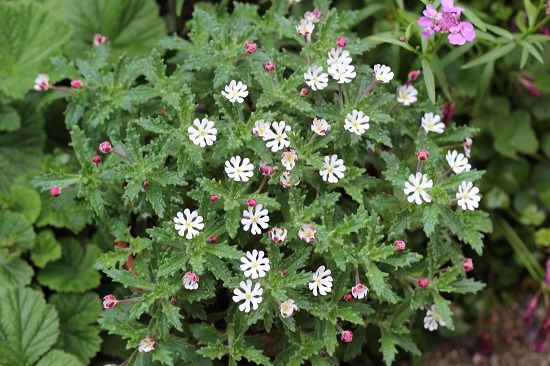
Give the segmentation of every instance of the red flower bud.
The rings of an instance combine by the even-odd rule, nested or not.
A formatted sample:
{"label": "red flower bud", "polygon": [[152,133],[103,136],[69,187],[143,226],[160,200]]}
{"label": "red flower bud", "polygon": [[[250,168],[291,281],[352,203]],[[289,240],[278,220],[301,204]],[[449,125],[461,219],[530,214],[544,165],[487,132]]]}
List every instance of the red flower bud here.
{"label": "red flower bud", "polygon": [[107,141],[103,141],[99,146],[99,151],[103,153],[110,153],[112,150],[112,146],[110,142],[106,140]]}
{"label": "red flower bud", "polygon": [[473,263],[472,258],[464,258],[463,261],[463,267],[465,272],[473,271],[474,267]]}
{"label": "red flower bud", "polygon": [[250,198],[247,200],[247,204],[249,207],[253,207],[256,206],[257,202],[256,199],[252,198]]}
{"label": "red flower bud", "polygon": [[447,126],[452,121],[456,107],[456,103],[452,101],[448,102],[446,102],[443,106],[442,115],[443,113],[443,123]]}
{"label": "red flower bud", "polygon": [[416,156],[419,161],[423,161],[427,159],[428,158],[430,154],[427,150],[423,149],[420,150],[416,152]]}
{"label": "red flower bud", "polygon": [[71,81],[71,87],[77,89],[82,87],[83,86],[83,82],[79,79],[75,79]]}
{"label": "red flower bud", "polygon": [[284,269],[280,272],[284,275],[283,276],[287,277],[289,273],[287,268]]}
{"label": "red flower bud", "polygon": [[216,235],[212,235],[209,237],[209,241],[212,245],[213,244],[217,243],[218,239]]}
{"label": "red flower bud", "polygon": [[106,309],[111,309],[115,307],[117,303],[117,300],[115,296],[110,294],[103,297],[103,307]]}
{"label": "red flower bud", "polygon": [[210,197],[210,201],[212,202],[216,202],[218,199],[218,195],[214,194],[213,193]]}
{"label": "red flower bud", "polygon": [[94,155],[92,158],[92,162],[96,165],[99,165],[100,164],[102,159],[100,155]]}
{"label": "red flower bud", "polygon": [[428,286],[429,284],[429,280],[427,278],[423,277],[419,279],[418,278],[418,283],[419,287],[424,288]]}
{"label": "red flower bud", "polygon": [[538,296],[536,295],[531,298],[525,311],[523,315],[523,322],[527,325],[530,321],[538,305]]}
{"label": "red flower bud", "polygon": [[347,42],[345,37],[343,36],[338,37],[338,38],[336,43],[339,48],[344,48],[346,46]]}
{"label": "red flower bud", "polygon": [[396,240],[393,245],[398,250],[396,251],[401,252],[405,250],[406,244],[403,240]]}
{"label": "red flower bud", "polygon": [[259,169],[262,175],[271,177],[272,176],[275,174],[276,168],[275,166],[270,166],[265,163],[266,162],[261,161],[259,165]]}
{"label": "red flower bud", "polygon": [[244,46],[245,50],[248,54],[252,54],[256,52],[257,48],[257,44],[251,41],[247,41]]}
{"label": "red flower bud", "polygon": [[171,305],[176,305],[177,303],[177,299],[174,297],[172,297],[170,301]]}
{"label": "red flower bud", "polygon": [[348,343],[352,341],[353,337],[353,332],[348,330],[341,332],[341,340],[346,343]]}
{"label": "red flower bud", "polygon": [[307,96],[309,93],[309,89],[306,87],[305,87],[301,89],[300,94],[302,96]]}
{"label": "red flower bud", "polygon": [[343,300],[347,302],[349,302],[353,300],[353,298],[352,294],[348,293],[347,293],[343,296]]}
{"label": "red flower bud", "polygon": [[142,183],[142,187],[145,189],[147,189],[149,186],[149,182],[148,180],[144,180]]}
{"label": "red flower bud", "polygon": [[53,198],[60,196],[60,195],[62,191],[61,187],[55,185],[51,187],[50,192],[51,197],[55,197]]}
{"label": "red flower bud", "polygon": [[419,70],[413,70],[408,73],[408,80],[411,84],[412,83],[417,80],[420,76],[421,75],[421,71]]}
{"label": "red flower bud", "polygon": [[275,70],[276,66],[275,62],[271,60],[264,65],[264,69],[269,72],[271,72]]}

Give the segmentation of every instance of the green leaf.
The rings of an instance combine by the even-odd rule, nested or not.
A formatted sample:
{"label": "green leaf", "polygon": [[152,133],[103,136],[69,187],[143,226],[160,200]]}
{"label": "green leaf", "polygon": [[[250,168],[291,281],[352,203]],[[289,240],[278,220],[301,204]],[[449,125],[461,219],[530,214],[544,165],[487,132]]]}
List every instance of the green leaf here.
{"label": "green leaf", "polygon": [[31,366],[54,344],[59,334],[59,324],[57,312],[52,305],[47,305],[42,294],[38,291],[25,288],[16,288],[9,290],[3,290],[0,294],[0,366]]}
{"label": "green leaf", "polygon": [[90,359],[100,350],[101,338],[99,335],[99,330],[95,323],[101,311],[102,307],[99,297],[93,293],[86,293],[84,294],[56,294],[51,297],[49,302],[55,306],[59,315],[60,321],[60,335],[55,346],[77,357],[83,364],[89,364]]}
{"label": "green leaf", "polygon": [[382,271],[371,261],[365,259],[365,268],[366,274],[370,284],[371,288],[377,296],[386,301],[393,304],[397,302],[399,298],[393,291],[391,287],[387,281],[388,274]]}
{"label": "green leaf", "polygon": [[40,197],[38,193],[34,190],[25,186],[17,185],[12,188],[10,197],[9,202],[9,210],[22,213],[30,223],[34,223],[38,217],[40,213],[41,205]]}
{"label": "green leaf", "polygon": [[424,59],[421,60],[423,70],[424,78],[425,83],[429,98],[434,105],[436,103],[435,86],[435,82],[434,77],[431,66],[430,65],[428,61]]}
{"label": "green leaf", "polygon": [[56,0],[51,3],[73,27],[75,34],[69,45],[69,52],[75,56],[92,46],[92,41],[95,33],[99,33],[108,37],[108,45],[118,54],[125,52],[131,55],[138,55],[146,53],[158,45],[158,41],[166,35],[165,23],[159,15],[159,9],[154,0],[127,0],[123,1],[99,0],[76,1],[70,0]]}
{"label": "green leaf", "polygon": [[424,231],[428,237],[432,234],[436,227],[439,221],[439,216],[440,208],[435,204],[431,204],[423,208],[422,213],[422,221],[424,225]]}
{"label": "green leaf", "polygon": [[62,257],[58,260],[50,263],[38,273],[37,279],[41,284],[49,287],[54,290],[61,292],[83,292],[98,286],[100,282],[100,275],[94,268],[94,263],[101,253],[100,249],[94,245],[81,245],[76,239],[66,239],[61,242],[62,248]]}
{"label": "green leaf", "polygon": [[7,255],[17,255],[32,248],[34,244],[35,234],[32,226],[22,214],[8,211],[0,211],[0,254]]}
{"label": "green leaf", "polygon": [[35,265],[42,268],[49,262],[59,259],[61,256],[61,246],[55,237],[53,231],[49,230],[44,230],[39,233],[36,238],[34,246],[31,251],[31,258]]}
{"label": "green leaf", "polygon": [[449,307],[450,301],[445,299],[439,294],[434,292],[433,296],[436,308],[436,313],[440,315],[446,324],[446,325],[450,330],[454,330],[454,325],[452,317],[452,312]]}
{"label": "green leaf", "polygon": [[481,65],[495,60],[500,58],[504,56],[513,51],[517,47],[516,43],[512,42],[496,48],[489,52],[488,52],[481,56],[463,65],[461,69],[466,69]]}
{"label": "green leaf", "polygon": [[381,351],[383,355],[383,359],[386,365],[388,366],[392,365],[394,361],[398,351],[396,345],[397,345],[397,341],[392,335],[387,333],[383,333],[380,339]]}
{"label": "green leaf", "polygon": [[550,228],[541,228],[535,232],[535,242],[538,246],[545,247],[550,246]]}
{"label": "green leaf", "polygon": [[71,29],[67,23],[47,13],[41,5],[31,2],[5,2],[0,2],[0,44],[10,46],[0,48],[0,90],[10,97],[19,98],[24,96],[26,92],[33,88],[34,80],[38,74],[48,72],[51,68],[49,60],[52,56],[59,54],[63,45],[68,41],[71,35]]}
{"label": "green leaf", "polygon": [[16,109],[8,105],[0,106],[0,132],[4,131],[11,132],[16,130],[21,127],[21,118],[19,114]]}
{"label": "green leaf", "polygon": [[479,291],[485,287],[485,284],[481,282],[473,280],[471,277],[466,279],[462,279],[454,282],[450,284],[450,292],[463,294],[470,293],[474,293]]}
{"label": "green leaf", "polygon": [[30,284],[34,272],[31,266],[29,265],[23,260],[17,257],[10,260],[0,255],[0,283],[2,287],[6,289],[14,287],[21,287]]}
{"label": "green leaf", "polygon": [[35,366],[85,366],[78,358],[73,355],[60,350],[54,349],[47,353]]}

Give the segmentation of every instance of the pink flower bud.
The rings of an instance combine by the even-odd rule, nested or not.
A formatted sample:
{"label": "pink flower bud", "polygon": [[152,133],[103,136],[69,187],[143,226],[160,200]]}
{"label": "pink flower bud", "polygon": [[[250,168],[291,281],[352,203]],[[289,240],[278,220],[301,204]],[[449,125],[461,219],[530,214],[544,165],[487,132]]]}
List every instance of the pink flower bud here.
{"label": "pink flower bud", "polygon": [[523,315],[523,322],[527,325],[530,321],[535,312],[538,305],[538,297],[539,296],[535,295],[530,300],[526,309]]}
{"label": "pink flower bud", "polygon": [[177,299],[174,297],[172,297],[170,301],[171,305],[176,305],[177,303]]}
{"label": "pink flower bud", "polygon": [[213,244],[217,243],[218,239],[216,235],[212,235],[209,237],[209,241],[212,245]]}
{"label": "pink flower bud", "polygon": [[146,353],[154,351],[156,346],[156,342],[155,339],[151,338],[146,338],[141,341],[140,342],[138,349],[138,351],[143,353],[144,352]]}
{"label": "pink flower bud", "polygon": [[348,293],[347,293],[343,296],[343,300],[347,302],[349,302],[353,300],[353,298],[352,294]]}
{"label": "pink flower bud", "polygon": [[541,96],[541,90],[535,85],[534,80],[530,75],[526,74],[522,74],[519,76],[519,80],[522,85],[528,93],[532,96],[537,98]]}
{"label": "pink flower bud", "polygon": [[309,89],[306,87],[305,87],[301,89],[300,94],[302,96],[307,96],[309,93]]}
{"label": "pink flower bud", "polygon": [[416,156],[419,161],[423,161],[427,159],[429,159],[428,158],[430,154],[427,150],[423,149],[420,149],[420,150],[416,152]]}
{"label": "pink flower bud", "polygon": [[106,309],[111,309],[115,307],[117,303],[117,300],[115,296],[110,294],[103,297],[103,307]]}
{"label": "pink flower bud", "polygon": [[550,257],[546,262],[546,272],[545,283],[549,285],[550,285]]}
{"label": "pink flower bud", "polygon": [[71,87],[77,89],[82,87],[83,86],[83,82],[79,79],[75,79],[71,81]]}
{"label": "pink flower bud", "polygon": [[249,207],[253,207],[256,206],[257,202],[256,199],[252,198],[250,198],[247,200],[247,204]]}
{"label": "pink flower bud", "polygon": [[284,277],[287,277],[289,273],[288,271],[289,270],[285,268],[285,270],[284,268],[281,272]]}
{"label": "pink flower bud", "polygon": [[142,183],[142,187],[145,189],[147,189],[148,188],[150,183],[149,182],[148,180],[144,180]]}
{"label": "pink flower bud", "polygon": [[210,197],[210,201],[212,202],[216,202],[218,199],[218,195],[214,194],[213,193]]}
{"label": "pink flower bud", "polygon": [[274,227],[269,230],[268,234],[270,238],[274,243],[279,244],[285,240],[288,234],[287,230],[283,228]]}
{"label": "pink flower bud", "polygon": [[259,169],[262,175],[271,177],[272,176],[274,175],[276,171],[276,167],[267,165],[265,162],[261,161],[259,165]]}
{"label": "pink flower bud", "polygon": [[275,70],[276,66],[275,62],[271,60],[264,65],[264,69],[269,72],[271,72]]}
{"label": "pink flower bud", "polygon": [[336,43],[339,48],[343,48],[346,47],[347,43],[347,41],[345,37],[343,36],[338,37],[338,38]]}
{"label": "pink flower bud", "polygon": [[448,101],[450,102],[446,102],[443,106],[442,115],[443,113],[443,122],[446,126],[449,125],[453,118],[456,108],[456,103],[452,101]]}
{"label": "pink flower bud", "polygon": [[428,286],[429,284],[429,280],[427,278],[423,277],[419,279],[418,278],[418,283],[419,287],[424,288]]}
{"label": "pink flower bud", "polygon": [[248,54],[252,54],[256,52],[257,48],[257,44],[251,41],[247,41],[244,46],[245,50]]}
{"label": "pink flower bud", "polygon": [[92,161],[95,165],[99,165],[100,164],[102,159],[101,156],[97,155],[95,155],[92,157]]}
{"label": "pink flower bud", "polygon": [[60,196],[60,195],[62,191],[61,187],[55,185],[50,188],[50,193],[51,197],[55,198],[56,197]]}
{"label": "pink flower bud", "polygon": [[406,244],[403,240],[396,240],[393,245],[398,250],[396,251],[401,252],[405,250]]}
{"label": "pink flower bud", "polygon": [[353,337],[353,332],[348,330],[341,332],[341,340],[346,343],[348,343],[352,341]]}
{"label": "pink flower bud", "polygon": [[103,141],[99,146],[99,151],[103,153],[110,153],[112,150],[112,146],[110,142],[106,140],[107,141]]}
{"label": "pink flower bud", "polygon": [[463,267],[465,272],[473,271],[474,267],[473,263],[472,258],[464,258],[463,261]]}
{"label": "pink flower bud", "polygon": [[411,84],[419,78],[421,74],[421,71],[419,70],[413,70],[408,73],[408,80]]}
{"label": "pink flower bud", "polygon": [[49,76],[46,74],[38,74],[34,82],[34,89],[38,91],[42,91],[47,90],[51,88],[51,85],[49,80]]}
{"label": "pink flower bud", "polygon": [[96,33],[93,38],[93,44],[96,46],[98,46],[107,42],[108,38],[105,36],[98,33]]}

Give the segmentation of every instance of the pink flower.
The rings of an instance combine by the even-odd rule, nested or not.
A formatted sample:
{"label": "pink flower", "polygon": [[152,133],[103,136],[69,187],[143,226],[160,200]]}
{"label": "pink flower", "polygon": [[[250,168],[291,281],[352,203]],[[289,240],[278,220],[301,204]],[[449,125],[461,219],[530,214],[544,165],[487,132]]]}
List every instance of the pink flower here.
{"label": "pink flower", "polygon": [[71,87],[77,89],[82,87],[83,86],[83,82],[79,79],[73,79],[75,80],[71,80]]}
{"label": "pink flower", "polygon": [[264,65],[264,69],[269,72],[271,72],[275,70],[276,66],[275,62],[271,60],[270,60]]}
{"label": "pink flower", "polygon": [[249,207],[253,207],[256,206],[257,202],[256,199],[252,198],[250,198],[247,200],[247,204]]}
{"label": "pink flower", "polygon": [[530,321],[538,305],[538,296],[536,295],[531,298],[525,311],[523,315],[523,322],[527,325]]}
{"label": "pink flower", "polygon": [[474,267],[473,263],[472,258],[464,258],[463,261],[463,267],[465,272],[473,271]]}
{"label": "pink flower", "polygon": [[305,17],[303,18],[312,23],[318,23],[322,17],[323,14],[322,13],[319,9],[315,8],[314,10],[305,12],[304,16]]}
{"label": "pink flower", "polygon": [[265,162],[261,161],[259,164],[259,169],[262,175],[270,177],[274,175],[276,170],[276,167],[267,165]]}
{"label": "pink flower", "polygon": [[352,341],[353,337],[353,332],[348,330],[341,332],[341,340],[346,343],[348,343]]}
{"label": "pink flower", "polygon": [[190,272],[186,272],[182,278],[182,282],[183,282],[185,288],[191,290],[196,290],[198,287],[199,277],[196,273],[189,271]]}
{"label": "pink flower", "polygon": [[357,283],[356,286],[352,287],[351,292],[353,297],[357,299],[362,299],[367,296],[368,292],[368,287],[361,283]]}
{"label": "pink flower", "polygon": [[282,242],[287,238],[288,232],[287,230],[283,228],[274,227],[270,229],[268,233],[270,238],[274,243],[278,244]]}
{"label": "pink flower", "polygon": [[92,158],[92,162],[96,165],[99,165],[100,164],[102,159],[100,155],[94,155]]}
{"label": "pink flower", "polygon": [[61,196],[60,195],[62,191],[61,187],[55,185],[50,188],[50,193],[51,197],[55,198],[59,196]]}
{"label": "pink flower", "polygon": [[308,224],[304,224],[300,229],[298,234],[300,239],[305,242],[308,243],[312,243],[316,240],[317,233],[316,229],[311,225]]}
{"label": "pink flower", "polygon": [[143,353],[144,352],[146,353],[154,351],[156,346],[156,342],[155,339],[151,338],[146,338],[142,340],[141,339],[139,346],[138,351]]}
{"label": "pink flower", "polygon": [[93,38],[93,44],[96,46],[98,46],[107,42],[108,38],[105,36],[98,33],[96,33]]}
{"label": "pink flower", "polygon": [[103,297],[103,307],[106,309],[111,309],[115,307],[117,303],[117,300],[115,296],[110,294]]}
{"label": "pink flower", "polygon": [[38,91],[42,91],[47,90],[51,88],[49,77],[47,74],[38,74],[34,82],[34,89]]}
{"label": "pink flower", "polygon": [[106,140],[107,141],[103,141],[99,146],[99,151],[103,153],[110,153],[112,150],[112,146],[110,142]]}
{"label": "pink flower", "polygon": [[470,158],[471,156],[471,152],[473,141],[470,137],[467,137],[463,142],[464,153],[467,158]]}
{"label": "pink flower", "polygon": [[257,48],[257,44],[252,41],[247,41],[244,46],[245,50],[248,54],[252,54],[256,52]]}
{"label": "pink flower", "polygon": [[396,240],[393,245],[398,250],[396,251],[401,252],[405,250],[406,244],[403,240]]}
{"label": "pink flower", "polygon": [[428,151],[424,149],[422,149],[416,152],[416,156],[419,161],[423,161],[427,159],[429,156],[430,155]]}
{"label": "pink flower", "polygon": [[448,39],[450,44],[457,45],[463,45],[467,42],[473,41],[476,37],[476,33],[474,28],[471,23],[466,21],[461,21],[457,25],[449,27],[449,32]]}
{"label": "pink flower", "polygon": [[424,288],[428,286],[429,284],[429,280],[427,278],[423,277],[419,279],[418,278],[418,283],[419,287]]}
{"label": "pink flower", "polygon": [[442,8],[439,12],[432,4],[428,4],[422,15],[416,23],[422,27],[422,34],[425,38],[429,38],[433,33],[444,33],[448,34],[448,40],[450,44],[457,45],[462,45],[475,39],[476,35],[475,29],[471,23],[467,21],[460,21],[462,8],[454,6],[454,0],[442,0]]}
{"label": "pink flower", "polygon": [[348,302],[352,301],[353,297],[352,294],[348,293],[347,293],[343,296],[343,300],[347,302]]}
{"label": "pink flower", "polygon": [[218,195],[214,194],[210,195],[210,201],[212,202],[216,202],[218,199]]}
{"label": "pink flower", "polygon": [[343,36],[339,36],[336,43],[337,45],[337,47],[342,48],[346,47],[347,43],[347,41],[345,37]]}

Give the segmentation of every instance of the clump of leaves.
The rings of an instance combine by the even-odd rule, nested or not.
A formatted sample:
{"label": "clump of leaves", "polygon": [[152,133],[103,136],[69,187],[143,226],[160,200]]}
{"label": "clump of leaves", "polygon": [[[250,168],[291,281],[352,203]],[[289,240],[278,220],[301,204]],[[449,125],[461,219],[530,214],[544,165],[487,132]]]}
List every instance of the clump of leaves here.
{"label": "clump of leaves", "polygon": [[[48,191],[55,184],[62,188],[60,211],[80,204],[88,209],[99,227],[109,232],[117,248],[101,257],[96,266],[125,289],[117,292],[118,303],[108,302],[99,322],[103,328],[126,339],[128,347],[135,349],[127,363],[139,365],[154,361],[165,365],[209,359],[229,358],[231,365],[244,359],[263,365],[299,365],[308,360],[320,364],[329,358],[349,360],[359,355],[368,339],[379,336],[380,350],[387,365],[394,361],[398,346],[416,355],[420,352],[411,337],[411,328],[422,328],[421,318],[428,308],[436,313],[440,324],[454,329],[448,294],[475,292],[484,286],[465,275],[462,247],[465,243],[481,255],[483,234],[491,231],[491,223],[484,211],[460,209],[455,196],[459,185],[479,179],[483,172],[470,170],[450,175],[444,153],[475,133],[474,129],[449,124],[440,135],[421,121],[427,112],[440,113],[422,88],[409,104],[411,85],[396,97],[397,83],[376,83],[367,52],[372,46],[349,31],[362,17],[355,11],[338,12],[319,1],[321,16],[310,35],[295,30],[300,20],[285,17],[285,2],[277,2],[260,17],[258,6],[237,3],[231,16],[222,5],[196,5],[187,38],[167,37],[147,58],[120,57],[115,63],[109,63],[110,42],[93,48],[87,55],[74,63],[57,57],[54,63],[60,73],[81,79],[86,87],[70,92],[65,120],[80,169],[70,174],[55,172],[37,178],[34,185]],[[327,56],[341,34],[348,38],[344,49],[354,61],[341,61],[330,73],[340,83],[330,79],[327,88],[305,82],[304,73],[311,74],[313,64],[326,68]],[[249,309],[234,302],[247,279],[240,265],[247,262],[245,251],[262,250],[270,263],[252,264],[252,282],[263,289],[244,299]],[[420,171],[432,178],[433,187],[421,187],[409,193],[425,191],[419,204],[409,202],[404,192],[410,175]],[[65,287],[56,274],[44,273],[41,278],[52,286]],[[332,287],[315,273],[322,266],[331,270]],[[244,44],[253,39],[260,47],[253,53],[245,52]],[[92,160],[99,144],[105,141],[101,163]],[[353,115],[354,110],[369,116],[368,128]],[[232,79],[244,83],[248,90],[233,90]],[[357,284],[368,286],[366,297],[357,296]],[[414,152],[427,149],[429,157],[418,160]],[[395,240],[405,240],[406,250],[394,246]],[[297,155],[290,165],[281,153]],[[173,57],[166,62],[160,55],[168,49]],[[298,309],[284,307],[291,299]],[[281,229],[268,233],[267,225]],[[323,284],[325,291],[312,291]],[[272,132],[258,131],[262,125]],[[87,253],[78,257],[87,262]]]}

